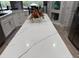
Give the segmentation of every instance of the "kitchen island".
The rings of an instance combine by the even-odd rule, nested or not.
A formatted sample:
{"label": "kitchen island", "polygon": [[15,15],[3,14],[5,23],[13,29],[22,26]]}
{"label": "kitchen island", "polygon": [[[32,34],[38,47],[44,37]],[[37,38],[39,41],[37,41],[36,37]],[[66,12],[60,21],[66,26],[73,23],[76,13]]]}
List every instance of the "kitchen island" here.
{"label": "kitchen island", "polygon": [[49,18],[47,14],[44,14],[44,19],[41,19],[43,20],[39,23],[31,23],[29,19],[30,16],[28,17],[20,29],[11,41],[3,52],[0,56],[0,57],[7,58],[59,58],[57,57],[66,58],[71,58],[73,57],[68,49],[60,36],[52,23]]}

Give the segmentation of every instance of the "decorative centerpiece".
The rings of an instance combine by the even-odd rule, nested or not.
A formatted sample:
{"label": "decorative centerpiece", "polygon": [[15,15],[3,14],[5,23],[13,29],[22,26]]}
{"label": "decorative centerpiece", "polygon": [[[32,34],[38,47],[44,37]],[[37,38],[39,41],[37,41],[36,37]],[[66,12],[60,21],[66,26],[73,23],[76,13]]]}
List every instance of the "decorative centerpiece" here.
{"label": "decorative centerpiece", "polygon": [[44,17],[43,12],[39,9],[34,8],[32,11],[31,18],[30,19],[32,23],[36,22],[37,23],[41,22]]}

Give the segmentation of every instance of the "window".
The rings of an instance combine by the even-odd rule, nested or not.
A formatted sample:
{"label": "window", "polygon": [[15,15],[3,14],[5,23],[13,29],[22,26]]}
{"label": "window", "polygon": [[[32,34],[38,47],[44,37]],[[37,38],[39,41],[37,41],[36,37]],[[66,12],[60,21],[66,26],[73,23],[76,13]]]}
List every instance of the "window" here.
{"label": "window", "polygon": [[42,7],[43,7],[43,1],[23,1],[23,8],[26,8],[30,6],[30,4],[35,3]]}
{"label": "window", "polygon": [[2,11],[3,10],[7,9],[7,6],[10,6],[10,2],[8,1],[0,1],[0,10],[2,7]]}
{"label": "window", "polygon": [[59,1],[53,1],[52,4],[52,9],[60,10],[60,6],[61,2]]}

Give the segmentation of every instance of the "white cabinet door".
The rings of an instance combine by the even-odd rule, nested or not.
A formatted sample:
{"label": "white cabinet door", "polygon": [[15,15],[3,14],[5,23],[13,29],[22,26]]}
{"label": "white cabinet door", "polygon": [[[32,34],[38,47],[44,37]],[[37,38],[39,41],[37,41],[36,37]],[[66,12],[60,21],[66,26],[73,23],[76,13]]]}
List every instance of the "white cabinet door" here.
{"label": "white cabinet door", "polygon": [[13,16],[11,16],[12,18],[9,19],[10,24],[9,22],[9,24],[11,28],[11,31],[13,31],[16,27],[13,19]]}
{"label": "white cabinet door", "polygon": [[24,13],[24,11],[20,13],[20,17],[21,15],[20,20],[20,24],[23,25],[27,17],[27,15],[28,14]]}
{"label": "white cabinet door", "polygon": [[18,25],[19,27],[18,18],[18,14],[16,12],[13,16],[13,20],[14,20],[16,28]]}
{"label": "white cabinet door", "polygon": [[18,14],[18,18],[19,22],[18,20],[20,26],[21,25],[23,24],[24,17],[22,16],[24,16],[22,12],[21,12],[19,13]]}
{"label": "white cabinet door", "polygon": [[13,20],[12,15],[7,17],[2,21],[1,22],[1,23],[4,33],[6,37],[15,29],[14,21]]}
{"label": "white cabinet door", "polygon": [[25,20],[24,21],[26,20],[29,15],[29,11],[28,10],[23,12]]}
{"label": "white cabinet door", "polygon": [[[16,27],[19,26],[23,25],[23,24],[25,21],[27,17],[27,14],[23,12],[25,11],[19,11],[21,12],[16,12],[13,17],[14,19],[14,20]],[[25,16],[25,14],[26,14],[26,15]]]}
{"label": "white cabinet door", "polygon": [[5,20],[1,22],[2,27],[5,35],[7,37],[9,35],[11,27],[10,26],[9,21],[5,21]]}

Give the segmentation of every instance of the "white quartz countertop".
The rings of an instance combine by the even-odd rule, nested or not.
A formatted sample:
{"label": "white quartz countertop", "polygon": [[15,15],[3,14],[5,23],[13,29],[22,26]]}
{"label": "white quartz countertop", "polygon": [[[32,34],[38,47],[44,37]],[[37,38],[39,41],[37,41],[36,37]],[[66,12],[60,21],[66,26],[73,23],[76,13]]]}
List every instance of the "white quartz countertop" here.
{"label": "white quartz countertop", "polygon": [[0,57],[7,58],[8,56],[8,58],[12,57],[10,58],[14,57],[18,58],[16,57],[20,57],[24,58],[22,57],[26,58],[28,57],[30,58],[34,57],[35,58],[40,58],[45,57],[43,58],[49,57],[47,58],[53,57],[51,58],[55,57],[53,58],[57,57],[56,58],[60,57],[64,57],[68,58],[73,57],[69,51],[65,44],[58,33],[54,26],[47,15],[45,13],[44,16],[44,20],[43,18],[42,22],[38,23],[32,23],[28,20],[30,19],[28,17],[27,19],[20,29],[11,41],[3,52]]}

